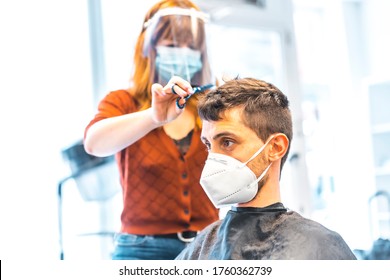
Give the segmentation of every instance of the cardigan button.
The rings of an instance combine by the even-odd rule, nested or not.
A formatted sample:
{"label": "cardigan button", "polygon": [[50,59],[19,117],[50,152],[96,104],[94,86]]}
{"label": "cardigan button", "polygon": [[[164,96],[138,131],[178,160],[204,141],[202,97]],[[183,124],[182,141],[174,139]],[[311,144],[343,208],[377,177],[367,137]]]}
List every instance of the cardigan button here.
{"label": "cardigan button", "polygon": [[183,172],[181,176],[184,180],[185,179],[187,178],[187,173],[185,172]]}

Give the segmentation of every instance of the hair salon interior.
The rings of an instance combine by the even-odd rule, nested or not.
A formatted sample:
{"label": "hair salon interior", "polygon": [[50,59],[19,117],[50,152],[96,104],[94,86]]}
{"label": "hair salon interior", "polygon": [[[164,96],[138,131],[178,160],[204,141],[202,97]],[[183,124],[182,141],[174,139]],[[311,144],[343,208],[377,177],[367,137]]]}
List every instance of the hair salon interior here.
{"label": "hair salon interior", "polygon": [[[289,96],[294,122],[294,141],[281,181],[283,203],[288,207],[340,233],[359,259],[390,259],[390,32],[390,0],[199,0],[194,2],[209,15],[207,30],[210,60],[215,74],[224,77],[256,77],[273,83]],[[146,10],[157,1],[95,0],[51,1],[47,0],[25,1],[0,1],[0,61],[2,107],[0,113],[2,135],[1,139],[0,214],[0,259],[12,258],[81,260],[110,259],[113,234],[119,230],[122,201],[115,163],[112,157],[96,158],[85,154],[81,141],[85,127],[95,112],[97,103],[109,90],[128,87],[134,45]]]}

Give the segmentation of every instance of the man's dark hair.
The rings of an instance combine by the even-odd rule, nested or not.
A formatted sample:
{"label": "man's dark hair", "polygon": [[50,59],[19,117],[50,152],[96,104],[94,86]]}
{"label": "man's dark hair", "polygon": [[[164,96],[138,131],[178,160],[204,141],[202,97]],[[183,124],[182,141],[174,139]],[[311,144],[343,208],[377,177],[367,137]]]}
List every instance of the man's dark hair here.
{"label": "man's dark hair", "polygon": [[217,121],[223,118],[225,111],[239,107],[243,108],[243,120],[246,126],[253,130],[261,140],[266,141],[273,133],[282,133],[286,135],[289,141],[289,146],[286,153],[281,161],[281,170],[287,158],[291,144],[293,134],[292,127],[292,121],[288,98],[279,89],[273,85],[264,81],[252,78],[237,78],[228,81],[219,87],[203,96],[199,101],[198,106],[199,115],[202,120],[213,121]]}

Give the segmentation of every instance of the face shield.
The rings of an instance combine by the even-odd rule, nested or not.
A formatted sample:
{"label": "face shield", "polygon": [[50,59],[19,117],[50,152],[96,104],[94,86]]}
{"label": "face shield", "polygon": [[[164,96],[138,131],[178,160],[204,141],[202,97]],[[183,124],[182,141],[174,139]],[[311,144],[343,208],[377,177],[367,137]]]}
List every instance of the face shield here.
{"label": "face shield", "polygon": [[179,76],[188,81],[194,86],[198,86],[210,83],[212,79],[207,52],[205,28],[205,23],[207,19],[207,15],[194,9],[187,9],[176,7],[162,9],[144,24],[145,32],[144,38],[143,55],[149,58],[153,82],[165,85],[172,76]]}

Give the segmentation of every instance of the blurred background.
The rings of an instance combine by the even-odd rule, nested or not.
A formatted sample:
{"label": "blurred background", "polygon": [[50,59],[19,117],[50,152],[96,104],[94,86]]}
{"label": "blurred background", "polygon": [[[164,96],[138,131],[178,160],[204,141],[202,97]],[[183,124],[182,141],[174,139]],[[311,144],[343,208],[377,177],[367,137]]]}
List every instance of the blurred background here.
{"label": "blurred background", "polygon": [[[387,242],[390,236],[390,34],[387,29],[390,25],[390,0],[194,0],[210,17],[208,25],[209,50],[213,69],[218,77],[254,77],[272,82],[289,96],[294,119],[294,137],[292,150],[282,178],[282,198],[286,206],[340,233],[359,259],[390,258],[390,248]],[[0,92],[1,96],[0,191],[0,259],[109,259],[113,233],[119,229],[122,202],[115,164],[112,158],[95,158],[84,154],[81,140],[86,126],[94,114],[98,102],[108,91],[128,87],[132,66],[133,46],[142,26],[144,13],[155,1],[102,0],[34,1],[0,0]]]}

